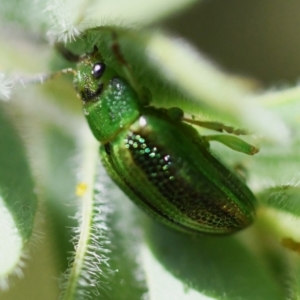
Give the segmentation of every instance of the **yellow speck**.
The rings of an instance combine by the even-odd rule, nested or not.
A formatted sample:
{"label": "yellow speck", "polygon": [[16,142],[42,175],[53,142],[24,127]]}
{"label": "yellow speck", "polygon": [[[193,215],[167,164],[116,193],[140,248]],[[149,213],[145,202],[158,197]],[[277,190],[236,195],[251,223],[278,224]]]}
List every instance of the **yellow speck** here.
{"label": "yellow speck", "polygon": [[78,183],[76,187],[76,195],[78,196],[82,196],[86,193],[88,185],[82,182],[80,183]]}

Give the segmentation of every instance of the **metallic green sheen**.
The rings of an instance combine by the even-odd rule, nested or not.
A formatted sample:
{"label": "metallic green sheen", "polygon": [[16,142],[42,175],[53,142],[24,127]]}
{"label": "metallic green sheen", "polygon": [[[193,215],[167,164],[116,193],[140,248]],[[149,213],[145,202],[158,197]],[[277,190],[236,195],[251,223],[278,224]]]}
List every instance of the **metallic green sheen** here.
{"label": "metallic green sheen", "polygon": [[219,234],[231,233],[248,226],[254,219],[254,205],[256,201],[249,188],[211,154],[195,129],[184,123],[171,119],[165,111],[150,107],[144,109],[141,117],[127,129],[123,131],[107,144],[102,146],[100,151],[103,162],[109,175],[134,202],[155,218],[172,227],[185,232],[201,232]]}
{"label": "metallic green sheen", "polygon": [[[107,66],[104,74],[100,79],[96,80],[91,73],[94,64],[102,61],[102,57],[97,52],[91,55],[87,55],[77,64],[77,71],[74,80],[74,84],[79,97],[83,99],[85,115],[92,131],[97,140],[103,143],[107,142],[121,130],[133,122],[138,118],[140,109],[139,101],[135,92],[126,81],[117,76],[115,72]],[[100,85],[102,85],[102,92],[97,96],[89,100],[85,100],[84,97],[87,94],[91,94],[96,92]]]}
{"label": "metallic green sheen", "polygon": [[112,69],[105,65],[102,73],[98,76],[93,75],[95,64],[104,63],[100,55],[95,48],[93,53],[84,55],[78,64],[77,71],[74,82],[78,93],[84,104],[84,112],[90,127],[97,140],[101,141],[100,154],[107,172],[119,187],[139,206],[150,215],[167,225],[182,231],[192,233],[201,233],[224,234],[237,231],[251,224],[255,216],[255,209],[256,199],[247,186],[231,171],[215,158],[209,150],[208,144],[191,125],[181,121],[181,109],[166,110],[143,105],[134,89]]}
{"label": "metallic green sheen", "polygon": [[132,99],[136,98],[134,91],[130,88],[126,82],[118,78],[113,78],[109,83],[97,101],[85,104],[84,111],[88,122],[93,133],[98,140],[103,143],[107,142],[126,127],[137,119],[139,115],[139,107],[137,102],[133,104]]}

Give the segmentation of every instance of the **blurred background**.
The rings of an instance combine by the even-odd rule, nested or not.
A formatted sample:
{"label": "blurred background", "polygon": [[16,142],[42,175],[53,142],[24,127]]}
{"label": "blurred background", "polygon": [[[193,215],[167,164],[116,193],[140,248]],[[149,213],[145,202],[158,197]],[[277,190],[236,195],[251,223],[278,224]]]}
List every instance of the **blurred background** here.
{"label": "blurred background", "polygon": [[272,83],[284,83],[289,82],[294,83],[298,80],[300,72],[300,41],[299,36],[300,20],[299,16],[300,8],[300,1],[296,0],[225,0],[204,0],[183,13],[172,18],[163,24],[175,34],[184,37],[210,58],[225,69],[231,72],[256,78],[268,86]]}

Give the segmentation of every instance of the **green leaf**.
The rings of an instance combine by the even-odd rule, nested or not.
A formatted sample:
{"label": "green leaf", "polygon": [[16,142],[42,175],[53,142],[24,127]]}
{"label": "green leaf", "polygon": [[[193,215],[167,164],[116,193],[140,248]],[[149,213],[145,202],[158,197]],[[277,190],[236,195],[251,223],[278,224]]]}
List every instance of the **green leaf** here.
{"label": "green leaf", "polygon": [[271,187],[263,191],[260,195],[261,201],[267,205],[276,208],[281,211],[288,212],[296,216],[300,216],[300,205],[299,201],[300,193],[300,188],[298,185],[292,186],[294,185],[287,186]]}
{"label": "green leaf", "polygon": [[80,185],[79,194],[81,194],[79,212],[76,218],[79,220],[79,226],[75,231],[74,243],[76,248],[71,267],[65,274],[62,284],[64,288],[62,299],[130,299],[140,299],[146,291],[145,283],[141,275],[143,271],[137,263],[134,249],[138,241],[135,233],[130,233],[129,229],[137,224],[131,221],[133,216],[131,207],[125,198],[123,194],[116,190],[114,184],[108,179],[103,167],[99,165],[98,144],[91,135],[87,128],[82,133],[82,160],[80,164]]}
{"label": "green leaf", "polygon": [[50,17],[51,30],[48,31],[48,35],[54,40],[58,40],[66,42],[74,39],[80,33],[91,27],[117,25],[121,24],[125,27],[134,25],[140,27],[145,26],[158,21],[181,10],[197,1],[195,0],[181,0],[151,1],[143,1],[133,0],[129,1],[125,0],[105,0],[99,1],[69,0],[67,1],[50,1],[47,3],[46,10]]}
{"label": "green leaf", "polygon": [[0,229],[1,240],[0,249],[0,282],[5,285],[5,280],[8,275],[14,272],[19,272],[19,268],[22,264],[22,260],[24,255],[24,249],[33,232],[34,218],[37,208],[37,200],[32,177],[25,148],[23,143],[16,130],[8,117],[4,112],[4,106],[2,103],[0,111],[0,207]]}
{"label": "green leaf", "polygon": [[[284,286],[277,280],[277,276],[271,265],[266,262],[263,252],[253,250],[253,238],[249,230],[232,237],[209,237],[205,236],[193,237],[173,232],[156,224],[151,222],[147,237],[151,251],[145,248],[143,258],[147,275],[151,299],[174,299],[175,291],[181,295],[177,299],[203,299],[223,299],[284,299]],[[251,244],[245,243],[244,239],[248,240]],[[282,262],[281,272],[284,266]]]}

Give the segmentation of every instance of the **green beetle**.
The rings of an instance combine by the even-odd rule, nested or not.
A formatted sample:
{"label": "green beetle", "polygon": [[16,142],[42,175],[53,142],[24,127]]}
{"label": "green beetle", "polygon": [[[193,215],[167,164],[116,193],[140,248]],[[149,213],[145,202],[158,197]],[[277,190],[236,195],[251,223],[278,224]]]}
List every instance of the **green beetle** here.
{"label": "green beetle", "polygon": [[[101,144],[100,155],[107,172],[114,181],[127,195],[131,199],[148,214],[175,229],[190,233],[228,234],[244,228],[254,221],[256,200],[249,188],[232,172],[210,153],[208,139],[200,135],[196,129],[188,123],[197,124],[197,121],[184,119],[182,110],[178,108],[166,109],[156,108],[147,104],[136,89],[130,84],[130,80],[120,77],[115,70],[106,65],[96,46],[93,52],[79,57],[69,54],[67,50],[61,51],[65,56],[78,61],[74,80],[75,87],[82,101],[86,118],[95,137]],[[244,152],[257,152],[255,148],[237,138],[225,135],[214,138],[222,142],[238,149],[245,147]],[[222,129],[231,128],[218,123],[208,122],[198,122],[202,126]],[[124,60],[115,44],[114,50],[122,63]]]}

